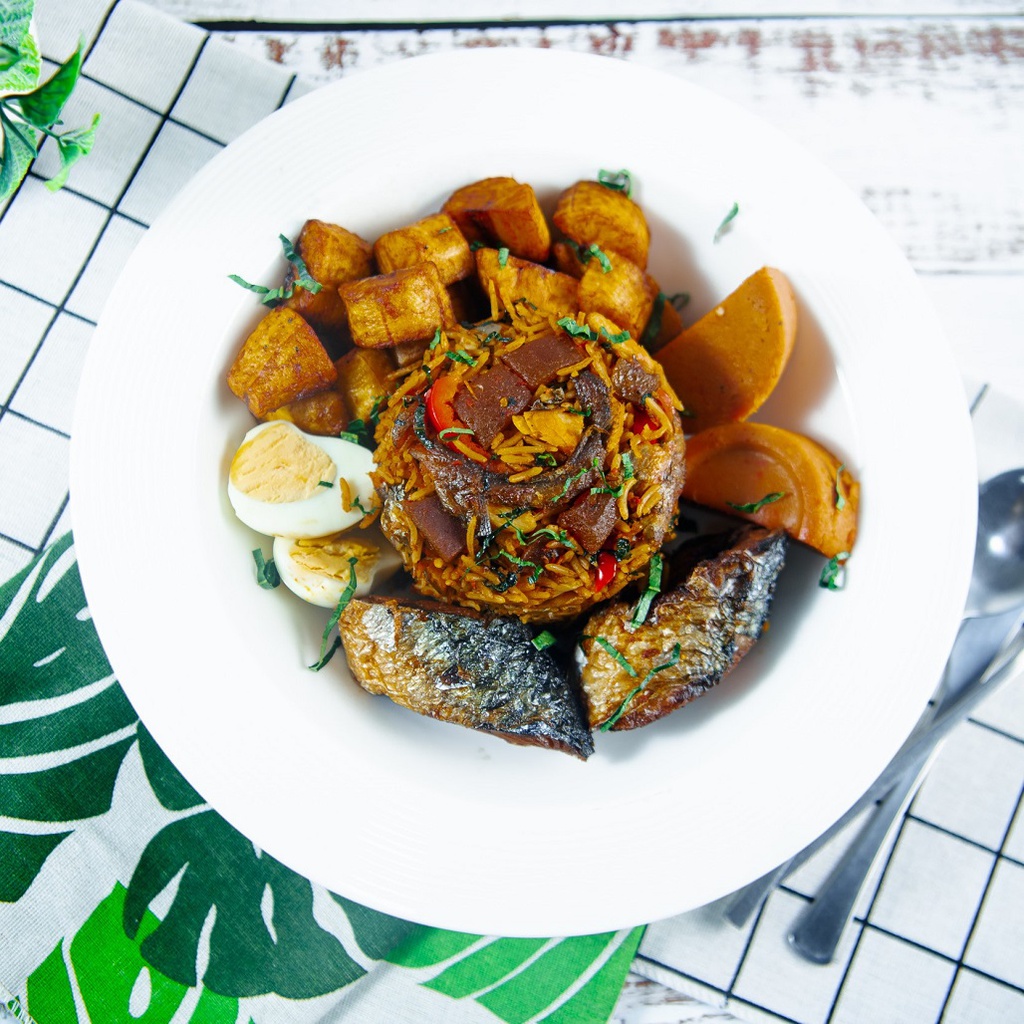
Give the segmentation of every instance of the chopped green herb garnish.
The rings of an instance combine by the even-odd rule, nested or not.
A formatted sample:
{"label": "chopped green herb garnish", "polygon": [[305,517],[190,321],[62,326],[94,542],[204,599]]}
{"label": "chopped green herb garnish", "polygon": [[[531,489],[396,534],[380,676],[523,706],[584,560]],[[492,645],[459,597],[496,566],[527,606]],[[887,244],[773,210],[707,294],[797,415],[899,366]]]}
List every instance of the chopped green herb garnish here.
{"label": "chopped green herb garnish", "polygon": [[328,652],[327,646],[330,633],[337,626],[341,615],[353,596],[358,585],[356,570],[358,558],[353,556],[348,559],[350,570],[350,578],[323,632],[319,660],[316,664],[308,667],[315,671],[319,671],[327,664],[340,645],[340,638],[335,638],[335,642]]}
{"label": "chopped green herb garnish", "polygon": [[357,496],[353,496],[351,506],[357,509],[365,516],[371,514],[374,510],[373,508],[369,509],[365,508],[361,502],[360,498]]}
{"label": "chopped green herb garnish", "polygon": [[501,247],[498,251],[498,261],[499,267],[503,268],[506,267],[510,252],[507,247]]}
{"label": "chopped green herb garnish", "polygon": [[472,366],[476,366],[477,362],[475,358],[466,353],[459,350],[446,352],[445,355],[454,362],[460,362]]}
{"label": "chopped green herb garnish", "polygon": [[606,480],[604,485],[600,486],[591,487],[589,493],[592,494],[608,494],[615,498],[621,497],[624,492],[625,484],[620,484],[615,487],[609,486]]}
{"label": "chopped green herb garnish", "polygon": [[281,582],[281,578],[273,559],[267,561],[261,549],[257,548],[252,551],[252,555],[256,568],[256,581],[262,589],[275,589]]}
{"label": "chopped green herb garnish", "polygon": [[621,453],[622,476],[623,480],[627,481],[634,478],[635,474],[635,469],[631,452],[625,451]]}
{"label": "chopped green herb garnish", "polygon": [[493,591],[500,594],[504,593],[517,583],[518,579],[518,573],[513,570],[505,574],[501,573],[499,569],[495,571],[500,581],[496,584],[492,584],[488,583],[487,586]]}
{"label": "chopped green herb garnish", "polygon": [[574,318],[566,316],[558,320],[557,324],[571,336],[575,338],[581,338],[592,341],[597,340],[597,336],[590,328],[579,324]]}
{"label": "chopped green herb garnish", "polygon": [[449,225],[441,228],[435,234],[440,235],[451,231],[453,227]]}
{"label": "chopped green herb garnish", "polygon": [[280,301],[290,299],[296,288],[302,288],[316,295],[321,289],[322,285],[314,280],[291,242],[284,234],[279,235],[285,257],[295,268],[297,273],[294,279],[287,287],[283,286],[271,289],[266,286],[252,284],[237,275],[228,275],[230,280],[261,296],[260,302],[265,305],[273,305]]}
{"label": "chopped green herb garnish", "polygon": [[513,555],[508,552],[503,551],[499,553],[499,557],[504,557],[517,566],[521,568],[528,568],[532,570],[529,580],[533,585],[538,581],[543,571],[543,566],[531,561],[525,560]]}
{"label": "chopped green herb garnish", "polygon": [[632,677],[637,677],[637,672],[620,651],[611,644],[607,639],[602,636],[595,636],[591,638],[600,646]]}
{"label": "chopped green herb garnish", "polygon": [[590,416],[592,411],[590,408],[580,409],[573,407],[565,407],[561,410],[566,413],[583,417]]}
{"label": "chopped green herb garnish", "polygon": [[475,251],[481,248],[485,247],[485,243],[478,240],[474,240],[469,244],[470,251]]}
{"label": "chopped green herb garnish", "polygon": [[599,333],[607,339],[612,344],[620,344],[630,339],[631,336],[629,330],[624,330],[614,335],[608,331],[606,327],[602,326]]}
{"label": "chopped green herb garnish", "polygon": [[556,644],[557,640],[550,631],[544,630],[531,641],[533,645],[538,651],[542,651]]}
{"label": "chopped green herb garnish", "polygon": [[676,642],[669,660],[661,665],[655,667],[650,670],[638,686],[633,689],[625,698],[610,718],[605,721],[599,728],[602,732],[607,731],[621,718],[627,707],[638,693],[642,691],[653,676],[659,672],[670,668],[678,663],[681,653],[681,644]]}
{"label": "chopped green herb garnish", "polygon": [[318,480],[318,486],[326,488],[333,488],[334,484],[333,481]]}
{"label": "chopped green herb garnish", "polygon": [[609,273],[612,269],[612,265],[609,258],[600,248],[596,243],[592,243],[584,249],[577,249],[581,261],[585,264],[592,258],[596,258],[601,266],[603,273]]}
{"label": "chopped green herb garnish", "polygon": [[551,526],[545,526],[534,531],[522,542],[526,543],[531,542],[545,536],[567,546],[571,546],[571,542],[567,532]]}
{"label": "chopped green herb garnish", "polygon": [[624,537],[620,537],[616,542],[613,552],[615,559],[620,562],[627,558],[632,550],[628,539]]}
{"label": "chopped green herb garnish", "polygon": [[644,331],[639,340],[641,345],[645,347],[649,346],[659,334],[661,329],[665,304],[668,299],[664,292],[659,291],[654,301],[651,313]]}
{"label": "chopped green herb garnish", "polygon": [[469,428],[451,426],[442,429],[438,434],[438,438],[443,441],[450,440],[459,435],[473,435],[473,430]]}
{"label": "chopped green herb garnish", "polygon": [[765,506],[773,503],[781,499],[786,496],[787,492],[773,492],[766,495],[757,501],[741,504],[730,502],[725,503],[737,511],[745,513],[755,513]]}
{"label": "chopped green herb garnish", "polygon": [[636,629],[646,621],[653,599],[660,593],[662,582],[664,560],[661,554],[655,554],[651,559],[649,566],[649,574],[647,587],[639,600],[629,623],[631,629]]}
{"label": "chopped green herb garnish", "polygon": [[690,298],[690,293],[681,292],[680,293],[676,293],[668,297],[668,300],[679,313],[689,304]]}
{"label": "chopped green herb garnish", "polygon": [[631,197],[632,187],[631,175],[627,170],[623,169],[616,172],[601,169],[598,173],[598,182],[606,187],[615,191],[621,191],[625,193],[627,197]]}
{"label": "chopped green herb garnish", "polygon": [[831,590],[841,590],[845,585],[845,561],[851,556],[849,552],[844,551],[829,559],[823,569],[819,579],[819,586]]}
{"label": "chopped green herb garnish", "polygon": [[734,202],[732,206],[716,230],[713,239],[714,244],[718,242],[729,225],[738,214],[739,210],[738,203]]}
{"label": "chopped green herb garnish", "polygon": [[[362,438],[359,434],[349,431],[342,431],[338,434],[339,438],[355,444],[363,444]],[[357,421],[361,423],[363,421]]]}
{"label": "chopped green herb garnish", "polygon": [[592,467],[584,467],[584,468],[569,476],[565,482],[561,491],[556,497],[555,501],[559,500],[567,494],[571,486],[580,479],[592,471]]}
{"label": "chopped green herb garnish", "polygon": [[429,345],[429,349],[433,350],[437,347],[441,340],[441,336],[442,332],[439,326],[435,331],[434,335]]}
{"label": "chopped green herb garnish", "polygon": [[557,466],[557,461],[553,454],[546,452],[541,452],[536,454],[535,458],[535,462],[547,466]]}
{"label": "chopped green herb garnish", "polygon": [[841,475],[845,467],[845,463],[839,466],[836,472],[835,479],[835,508],[840,511],[846,506],[846,499],[843,493],[841,479]]}

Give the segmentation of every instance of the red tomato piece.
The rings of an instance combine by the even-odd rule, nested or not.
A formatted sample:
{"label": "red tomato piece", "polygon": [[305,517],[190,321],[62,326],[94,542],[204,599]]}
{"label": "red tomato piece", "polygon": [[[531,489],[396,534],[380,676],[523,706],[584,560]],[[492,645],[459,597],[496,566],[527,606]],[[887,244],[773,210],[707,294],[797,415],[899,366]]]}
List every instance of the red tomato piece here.
{"label": "red tomato piece", "polygon": [[602,551],[597,555],[596,570],[596,574],[594,584],[594,593],[598,592],[604,588],[613,578],[617,569],[617,561],[614,555],[608,551]]}
{"label": "red tomato piece", "polygon": [[455,395],[458,388],[458,381],[450,376],[442,376],[432,385],[427,394],[427,415],[433,429],[438,432],[454,425],[456,419],[453,404]]}

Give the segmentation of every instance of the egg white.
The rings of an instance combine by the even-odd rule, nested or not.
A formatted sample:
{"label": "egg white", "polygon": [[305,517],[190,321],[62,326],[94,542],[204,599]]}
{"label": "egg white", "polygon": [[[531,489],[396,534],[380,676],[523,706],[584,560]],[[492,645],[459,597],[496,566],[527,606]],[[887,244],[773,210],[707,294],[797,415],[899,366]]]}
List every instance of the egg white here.
{"label": "egg white", "polygon": [[[362,446],[340,438],[309,435],[285,420],[276,420],[257,425],[246,434],[233,460],[227,488],[229,499],[238,519],[254,530],[267,536],[310,539],[340,532],[356,524],[365,514],[355,505],[347,512],[343,509],[341,480],[347,481],[352,495],[367,511],[375,505],[376,497],[369,473],[374,467],[372,453]],[[238,459],[246,459],[245,446],[262,432],[270,429],[294,431],[299,438],[321,450],[333,462],[333,469],[310,496],[296,500],[263,500],[239,488],[232,477]],[[299,471],[287,465],[270,465],[265,467],[265,475],[288,483],[290,474],[298,475]]]}
{"label": "egg white", "polygon": [[273,559],[283,583],[296,595],[309,603],[328,608],[335,608],[350,582],[350,572],[347,562],[348,557],[358,557],[355,567],[357,584],[353,596],[361,596],[393,575],[402,563],[398,553],[377,529],[372,528],[367,530],[353,530],[339,537],[320,538],[322,542],[331,542],[343,550],[342,559],[344,564],[335,572],[319,572],[299,563],[294,556],[301,543],[293,538],[277,537],[273,543]]}

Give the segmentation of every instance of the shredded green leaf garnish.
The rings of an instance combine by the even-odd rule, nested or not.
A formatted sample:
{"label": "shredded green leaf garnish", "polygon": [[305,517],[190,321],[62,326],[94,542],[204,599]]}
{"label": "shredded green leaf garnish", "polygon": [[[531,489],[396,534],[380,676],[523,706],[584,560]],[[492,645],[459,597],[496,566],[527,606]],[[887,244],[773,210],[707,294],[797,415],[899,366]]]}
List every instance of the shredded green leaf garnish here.
{"label": "shredded green leaf garnish", "polygon": [[478,240],[474,240],[469,244],[470,251],[475,251],[481,248],[485,247],[485,243]]}
{"label": "shredded green leaf garnish", "polygon": [[625,193],[627,197],[631,197],[632,189],[632,182],[630,173],[626,170],[622,169],[616,172],[601,169],[598,173],[598,182],[606,187],[615,191],[621,191]]}
{"label": "shredded green leaf garnish", "polygon": [[318,480],[318,486],[326,488],[333,488],[334,484],[333,481]]}
{"label": "shredded green leaf garnish", "polygon": [[557,466],[557,461],[553,454],[546,452],[541,452],[536,454],[535,461],[540,464],[548,466]]}
{"label": "shredded green leaf garnish", "polygon": [[267,561],[261,549],[257,548],[252,551],[252,555],[256,568],[256,581],[262,589],[274,589],[282,582],[273,558]]}
{"label": "shredded green leaf garnish", "polygon": [[362,512],[364,516],[371,514],[374,510],[374,508],[368,509],[363,506],[359,497],[355,495],[352,500],[352,506]]}
{"label": "shredded green leaf garnish", "polygon": [[506,247],[501,247],[498,251],[498,261],[499,267],[503,268],[506,267],[508,259],[511,251]]}
{"label": "shredded green leaf garnish", "polygon": [[739,212],[739,205],[735,201],[727,214],[719,225],[715,232],[713,239],[714,244],[718,242],[730,224]]}
{"label": "shredded green leaf garnish", "polygon": [[496,584],[487,583],[488,588],[499,594],[504,593],[517,583],[518,579],[518,573],[513,570],[504,575],[500,570],[494,569],[500,581]]}
{"label": "shredded green leaf garnish", "polygon": [[680,293],[676,293],[668,297],[668,300],[679,313],[689,304],[690,298],[690,293],[681,292]]}
{"label": "shredded green leaf garnish", "polygon": [[475,367],[478,361],[467,353],[457,350],[458,351],[450,351],[445,353],[446,356],[453,361],[463,363]]}
{"label": "shredded green leaf garnish", "polygon": [[295,278],[287,287],[283,286],[272,289],[262,285],[252,284],[237,275],[228,275],[230,280],[261,296],[260,302],[265,305],[275,305],[277,302],[291,298],[296,288],[302,288],[316,295],[323,286],[312,278],[304,262],[295,249],[292,243],[283,233],[279,237],[286,260],[296,268],[297,274]]}
{"label": "shredded green leaf garnish", "polygon": [[343,439],[352,441],[371,450],[375,449],[374,433],[379,421],[379,413],[381,406],[387,402],[387,395],[380,395],[375,398],[367,421],[360,419],[353,419],[348,425],[348,430],[339,434]]}
{"label": "shredded green leaf garnish", "polygon": [[597,336],[590,328],[579,324],[574,318],[566,316],[558,320],[557,324],[571,336],[575,338],[581,338],[592,341],[597,340]]}
{"label": "shredded green leaf garnish", "polygon": [[677,642],[674,646],[673,651],[668,661],[651,669],[638,686],[633,689],[625,698],[610,718],[600,725],[599,730],[603,732],[608,731],[621,718],[627,707],[638,693],[642,691],[653,676],[659,672],[670,668],[678,663],[681,653],[681,645]]}
{"label": "shredded green leaf garnish", "polygon": [[435,333],[429,345],[429,349],[433,350],[437,347],[441,340],[441,336],[442,332],[439,326],[435,331]]}
{"label": "shredded green leaf garnish", "polygon": [[610,333],[605,326],[601,326],[599,333],[607,339],[612,344],[620,344],[630,339],[631,335],[627,329],[615,334]]}
{"label": "shredded green leaf garnish", "polygon": [[356,570],[358,558],[353,556],[348,559],[350,570],[350,578],[323,632],[319,660],[316,664],[308,667],[315,671],[319,671],[327,664],[340,645],[340,638],[335,638],[335,642],[328,653],[327,646],[330,633],[337,626],[341,615],[353,596],[358,585]]}
{"label": "shredded green leaf garnish", "polygon": [[438,434],[439,439],[445,441],[452,439],[456,436],[461,435],[473,435],[473,430],[469,428],[450,426],[442,429]]}
{"label": "shredded green leaf garnish", "polygon": [[530,583],[535,584],[539,579],[543,571],[543,565],[539,565],[534,562],[522,559],[505,551],[500,551],[499,557],[503,556],[518,567],[532,569],[529,579]]}
{"label": "shredded green leaf garnish", "polygon": [[620,562],[627,558],[631,551],[631,547],[629,541],[624,537],[620,537],[616,542],[613,553],[616,560]]}
{"label": "shredded green leaf garnish", "polygon": [[637,677],[637,672],[620,651],[611,644],[607,639],[602,636],[595,636],[591,638],[600,646],[632,677]]}
{"label": "shredded green leaf garnish", "polygon": [[836,472],[835,481],[835,508],[840,511],[846,506],[846,499],[842,490],[841,475],[845,467],[845,463],[839,466]]}
{"label": "shredded green leaf garnish", "polygon": [[565,482],[561,491],[556,497],[556,502],[566,495],[573,484],[591,471],[593,467],[584,467],[584,468],[569,476]]}
{"label": "shredded green leaf garnish", "polygon": [[634,478],[635,474],[635,469],[631,452],[625,451],[621,453],[622,476],[623,480],[627,481]]}
{"label": "shredded green leaf garnish", "polygon": [[[350,431],[342,431],[338,434],[339,438],[355,444],[363,444],[360,435]],[[363,421],[357,421],[361,423]]]}
{"label": "shredded green leaf garnish", "polygon": [[634,630],[644,623],[648,615],[652,601],[659,594],[661,589],[664,561],[661,554],[655,554],[651,559],[649,566],[649,574],[647,587],[638,602],[630,621],[630,628]]}
{"label": "shredded green leaf garnish", "polygon": [[603,273],[609,273],[612,269],[611,261],[596,243],[591,243],[585,249],[577,250],[581,261],[585,264],[592,258],[596,258],[601,266]]}
{"label": "shredded green leaf garnish", "polygon": [[533,645],[538,651],[542,651],[556,644],[557,640],[550,631],[544,630],[531,641]]}
{"label": "shredded green leaf garnish", "polygon": [[452,227],[450,225],[441,228],[435,233],[438,235],[444,234],[451,231]]}
{"label": "shredded green leaf garnish", "polygon": [[651,344],[660,332],[662,324],[664,309],[667,299],[666,293],[659,291],[654,301],[651,313],[644,331],[639,340],[642,346],[647,347]]}
{"label": "shredded green leaf garnish", "polygon": [[773,492],[766,495],[757,501],[741,504],[730,502],[725,503],[737,511],[745,513],[755,513],[765,506],[781,499],[786,496],[787,492]]}
{"label": "shredded green leaf garnish", "polygon": [[850,553],[844,551],[829,559],[823,569],[819,579],[819,586],[831,590],[841,590],[845,585],[845,562],[850,557]]}

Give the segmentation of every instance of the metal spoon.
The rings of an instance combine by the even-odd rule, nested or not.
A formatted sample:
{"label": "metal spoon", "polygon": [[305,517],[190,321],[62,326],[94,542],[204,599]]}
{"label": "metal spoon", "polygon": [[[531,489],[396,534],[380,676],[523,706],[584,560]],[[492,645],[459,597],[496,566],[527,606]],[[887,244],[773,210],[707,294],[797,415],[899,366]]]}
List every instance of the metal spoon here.
{"label": "metal spoon", "polygon": [[[983,484],[979,491],[979,515],[975,562],[965,616],[949,659],[940,692],[941,703],[933,709],[932,718],[940,720],[963,701],[965,688],[977,683],[1014,626],[1024,603],[1024,468],[1007,472]],[[901,762],[901,775],[884,774],[893,790],[839,864],[804,916],[799,920],[790,939],[795,948],[817,962],[828,962],[867,874],[895,818],[916,785],[939,738],[931,742],[918,742],[916,756]],[[867,794],[824,834],[785,863],[732,895],[724,906],[724,916],[737,927],[743,927],[777,885],[812,856],[877,797],[886,793],[875,784]]]}

